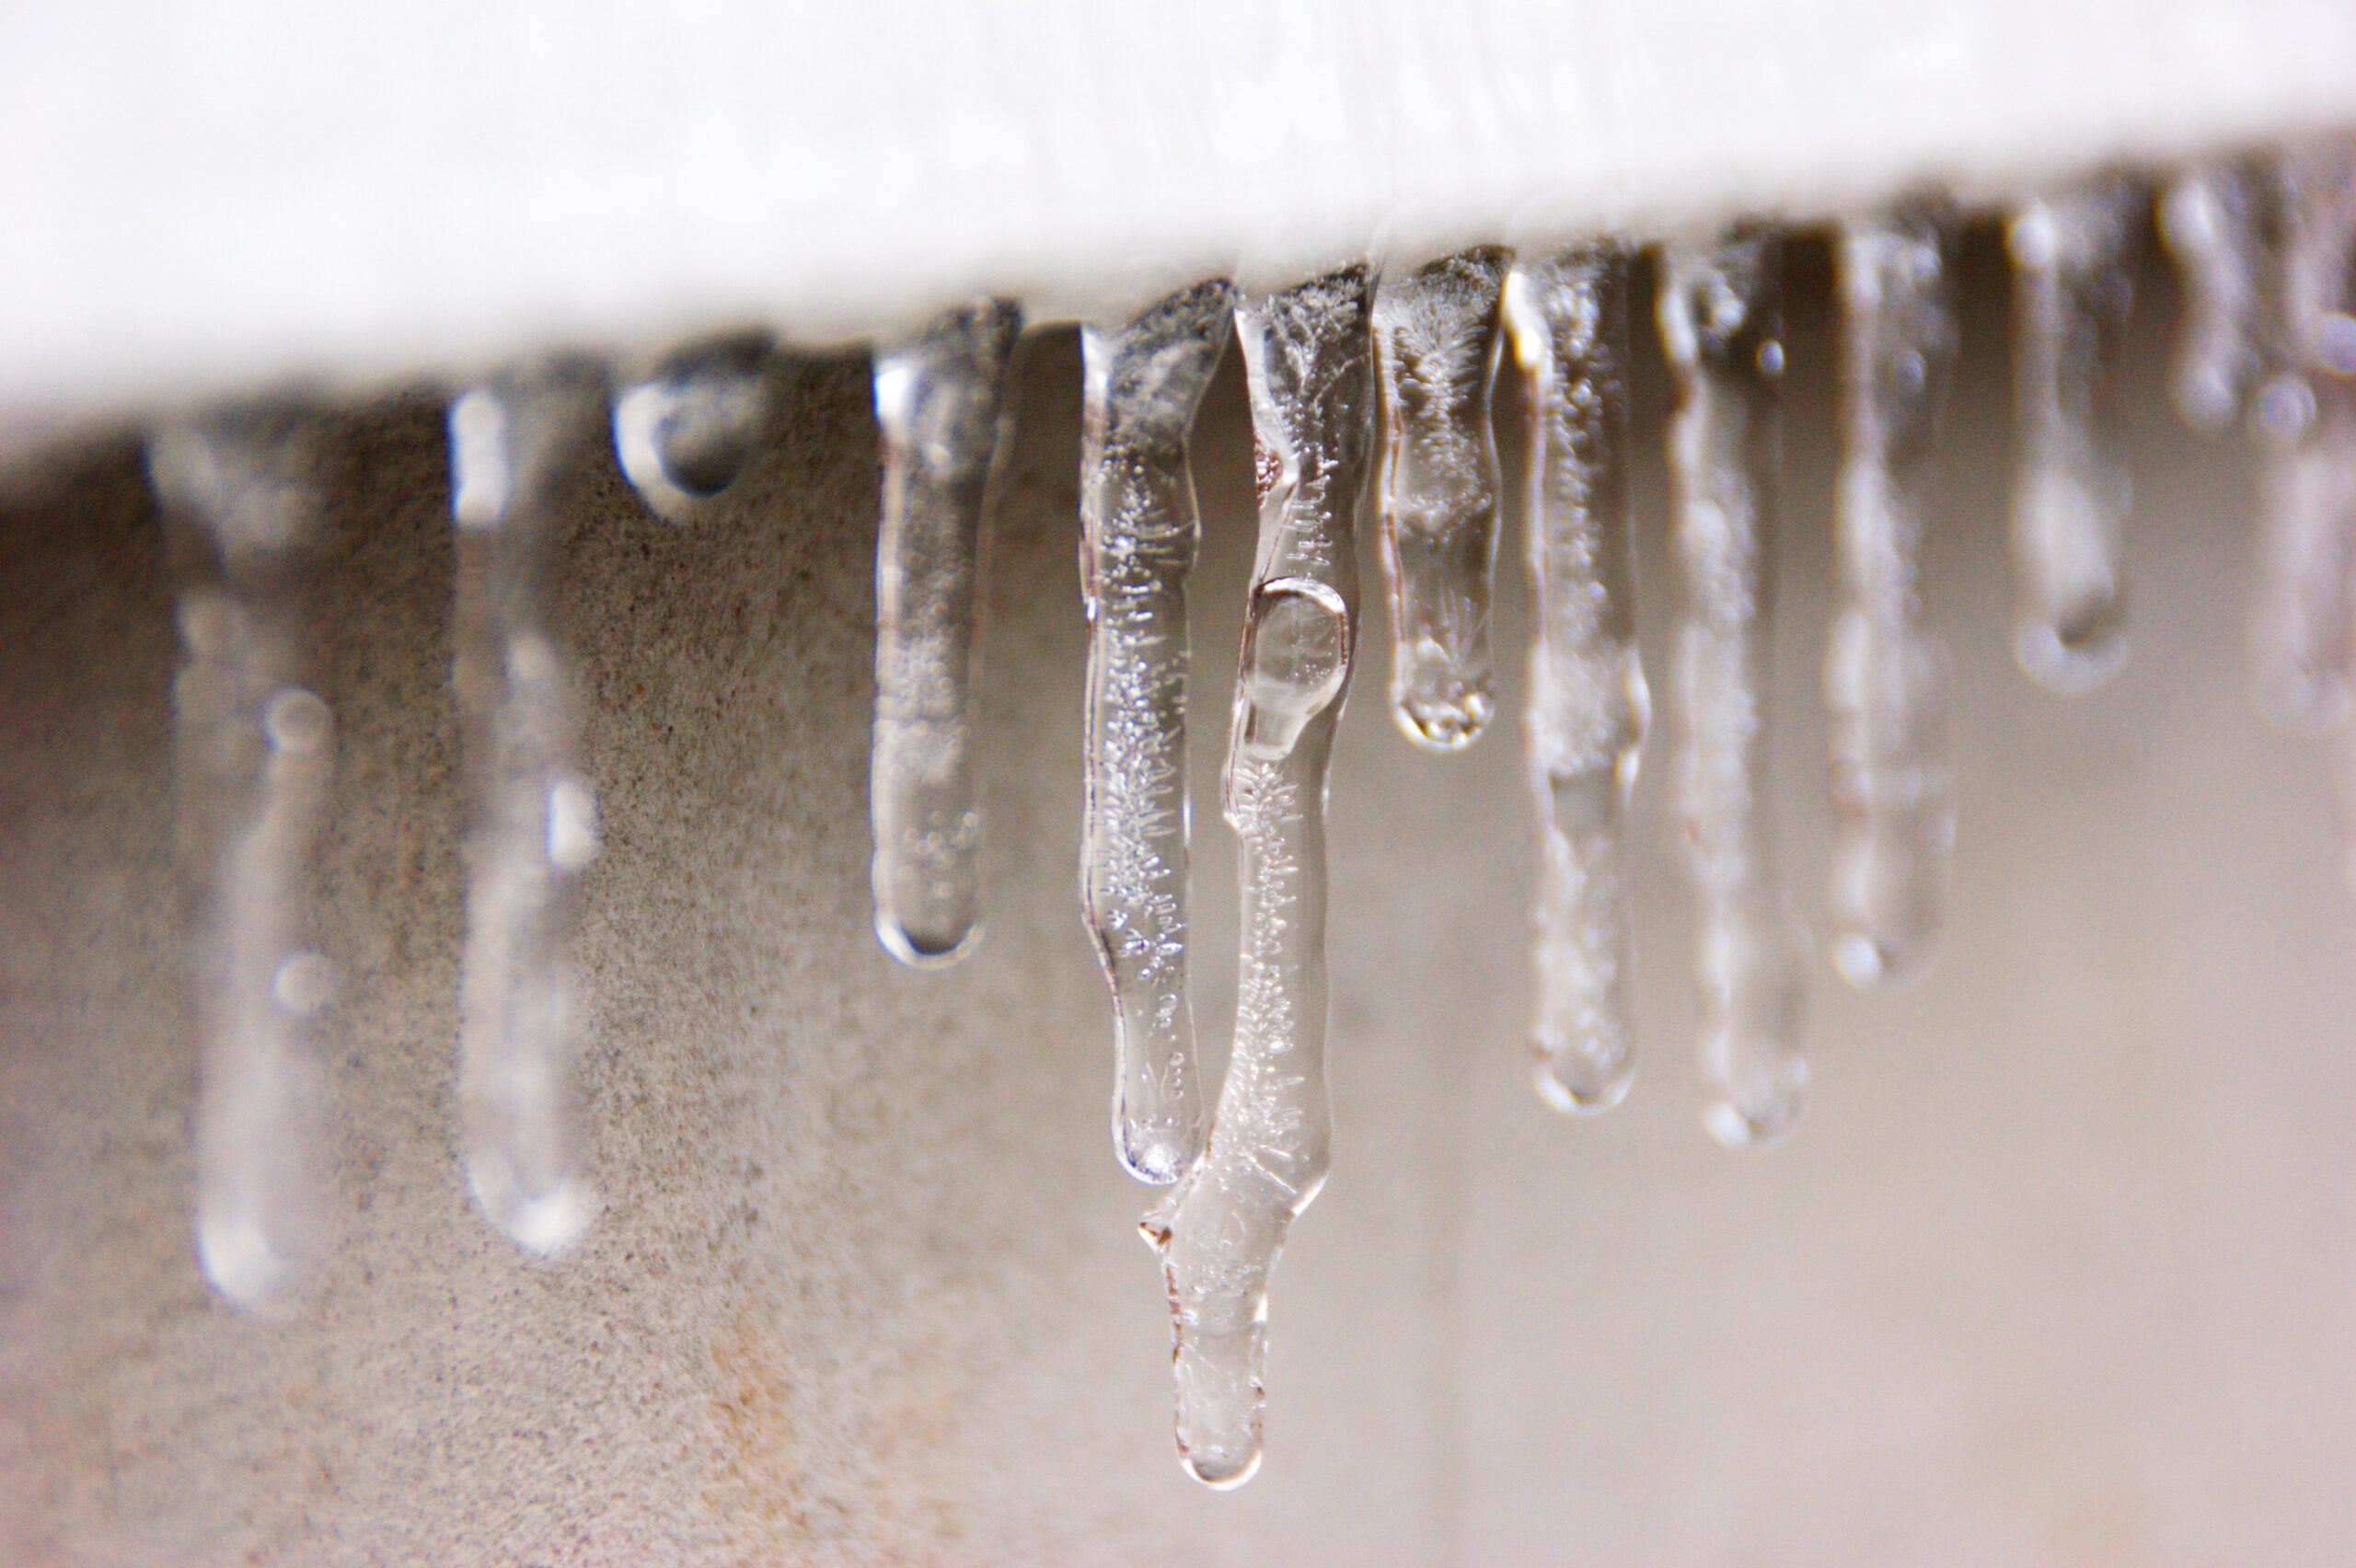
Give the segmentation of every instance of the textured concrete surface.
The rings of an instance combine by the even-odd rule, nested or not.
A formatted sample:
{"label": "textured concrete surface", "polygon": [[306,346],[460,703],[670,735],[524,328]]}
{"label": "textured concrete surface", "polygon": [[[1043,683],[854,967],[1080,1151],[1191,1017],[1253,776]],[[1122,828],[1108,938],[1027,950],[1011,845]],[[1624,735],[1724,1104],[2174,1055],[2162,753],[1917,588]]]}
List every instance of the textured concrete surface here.
{"label": "textured concrete surface", "polygon": [[[2244,698],[2245,461],[2168,425],[2154,379],[2165,298],[2148,294],[2138,340],[2134,658],[2112,690],[2070,704],[2029,689],[2005,656],[2002,303],[1983,236],[1930,567],[1932,612],[1958,655],[1963,824],[1951,940],[1933,975],[1901,997],[1853,996],[1819,967],[1814,1104],[1789,1147],[1740,1157],[1704,1138],[1691,1082],[1687,904],[1672,861],[1657,742],[1635,808],[1644,1063],[1629,1103],[1589,1124],[1559,1120],[1530,1096],[1519,1039],[1527,824],[1509,732],[1453,760],[1410,751],[1382,712],[1379,616],[1342,743],[1334,797],[1336,1170],[1276,1274],[1268,1465],[1242,1494],[1200,1493],[1171,1454],[1164,1309],[1106,1137],[1107,1005],[1075,911],[1080,654],[1074,559],[1076,353],[1068,335],[1036,345],[1008,503],[995,531],[986,680],[990,934],[963,970],[918,976],[889,963],[868,933],[864,795],[875,452],[860,360],[793,363],[772,444],[720,518],[687,532],[653,521],[599,455],[583,476],[564,573],[608,847],[589,878],[590,1117],[606,1214],[576,1259],[528,1264],[468,1210],[455,1155],[451,1076],[460,916],[445,629],[451,574],[437,408],[421,394],[361,410],[340,428],[317,651],[341,721],[341,777],[320,883],[323,941],[345,967],[332,1029],[343,1244],[290,1321],[249,1322],[208,1298],[188,1244],[190,1043],[170,828],[167,686],[176,657],[158,533],[127,443],[54,454],[0,501],[0,1559],[28,1563],[2311,1562],[2356,1554],[2356,1071],[2351,920],[2319,755],[2261,730]],[[1831,484],[1820,272],[1796,305],[1778,773],[1791,869],[1813,908],[1825,835],[1816,699]],[[1231,362],[1206,415],[1196,773],[1201,1011],[1210,1033],[1232,1004],[1232,862],[1213,793],[1249,548],[1248,434]],[[1669,570],[1657,456],[1641,472],[1646,651],[1664,693]],[[1657,432],[1658,376],[1646,370],[1638,430]]]}

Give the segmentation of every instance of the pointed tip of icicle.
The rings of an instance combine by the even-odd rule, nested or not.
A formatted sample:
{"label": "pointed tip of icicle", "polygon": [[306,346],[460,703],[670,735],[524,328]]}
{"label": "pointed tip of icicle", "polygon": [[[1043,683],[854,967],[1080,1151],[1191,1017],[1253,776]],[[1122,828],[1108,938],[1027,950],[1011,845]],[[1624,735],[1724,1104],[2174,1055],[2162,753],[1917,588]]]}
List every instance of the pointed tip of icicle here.
{"label": "pointed tip of icicle", "polygon": [[915,930],[880,911],[873,921],[878,941],[895,960],[911,968],[929,971],[950,968],[964,961],[981,944],[983,927],[978,921],[959,930],[923,932]]}
{"label": "pointed tip of icicle", "polygon": [[2088,694],[2109,681],[2123,665],[2130,647],[2125,634],[2115,624],[2075,638],[2066,637],[2053,626],[2038,624],[2022,627],[2015,640],[2015,659],[2026,674],[2041,687],[2055,695],[2072,697]]}
{"label": "pointed tip of icicle", "polygon": [[1909,942],[1888,939],[1877,940],[1862,932],[1851,932],[1835,938],[1829,955],[1835,971],[1850,986],[1862,991],[1888,992],[1911,987],[1928,969],[1936,945],[1934,941]]}
{"label": "pointed tip of icicle", "polygon": [[1253,1480],[1261,1467],[1264,1451],[1256,1445],[1242,1453],[1218,1452],[1207,1454],[1181,1446],[1180,1454],[1182,1466],[1192,1479],[1211,1491],[1225,1492],[1238,1489]]}
{"label": "pointed tip of icicle", "polygon": [[1746,1108],[1724,1100],[1715,1100],[1704,1106],[1702,1119],[1708,1133],[1727,1148],[1740,1150],[1768,1149],[1781,1143],[1791,1134],[1803,1103],[1797,1091],[1770,1103]]}
{"label": "pointed tip of icicle", "polygon": [[1565,1053],[1550,1052],[1541,1044],[1533,1076],[1536,1093],[1542,1101],[1557,1113],[1576,1116],[1593,1116],[1613,1109],[1624,1100],[1634,1079],[1633,1064],[1624,1058],[1600,1070],[1594,1063]]}
{"label": "pointed tip of icicle", "polygon": [[599,1195],[584,1181],[568,1180],[537,1196],[524,1194],[511,1181],[470,1170],[469,1186],[479,1211],[521,1251],[537,1258],[552,1259],[570,1251],[587,1232],[603,1206]]}
{"label": "pointed tip of icicle", "polygon": [[1485,731],[1494,713],[1495,703],[1485,693],[1471,692],[1451,699],[1430,701],[1395,700],[1392,717],[1402,733],[1419,748],[1438,754],[1454,754],[1469,748]]}

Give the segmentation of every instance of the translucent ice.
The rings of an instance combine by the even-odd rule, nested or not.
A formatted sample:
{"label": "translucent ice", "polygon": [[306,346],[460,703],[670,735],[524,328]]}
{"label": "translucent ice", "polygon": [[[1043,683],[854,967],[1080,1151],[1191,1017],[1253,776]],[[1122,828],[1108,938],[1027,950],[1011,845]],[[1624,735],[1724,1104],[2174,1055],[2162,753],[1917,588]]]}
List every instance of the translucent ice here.
{"label": "translucent ice", "polygon": [[1540,834],[1533,951],[1535,1009],[1531,1034],[1540,1095],[1565,1112],[1604,1110],[1623,1097],[1633,1074],[1632,942],[1621,840],[1623,808],[1635,775],[1649,713],[1649,697],[1634,638],[1627,432],[1629,249],[1608,240],[1519,265],[1505,288],[1505,317],[1528,409],[1527,564],[1534,610],[1524,741]]}
{"label": "translucent ice", "polygon": [[656,514],[674,523],[690,523],[734,481],[757,437],[768,409],[769,342],[765,335],[743,334],[698,344],[669,356],[648,376],[622,389],[613,401],[612,424],[617,455],[624,471]]}
{"label": "translucent ice", "polygon": [[1713,243],[1668,247],[1657,310],[1676,397],[1669,440],[1678,551],[1686,588],[1680,638],[1678,789],[1687,859],[1700,904],[1701,1060],[1707,1126],[1728,1146],[1765,1145],[1787,1131],[1801,1104],[1807,1074],[1802,1038],[1807,999],[1807,939],[1774,865],[1764,786],[1768,728],[1766,670],[1781,445],[1781,245],[1771,233],[1742,229]]}
{"label": "translucent ice", "polygon": [[1081,472],[1081,583],[1090,632],[1085,718],[1085,797],[1081,862],[1082,908],[1114,996],[1116,1076],[1112,1112],[1114,1144],[1123,1166],[1140,1180],[1161,1185],[1180,1180],[1202,1151],[1206,1112],[1187,993],[1189,836],[1185,725],[1190,667],[1187,585],[1200,538],[1188,446],[1196,409],[1230,336],[1233,289],[1222,280],[1179,292],[1126,322],[1088,326],[1082,338],[1086,381]]}
{"label": "translucent ice", "polygon": [[2197,429],[2218,431],[2235,422],[2258,370],[2255,312],[2258,260],[2251,171],[2240,161],[2222,160],[2189,169],[2166,183],[2158,204],[2159,231],[2177,273],[2183,306],[2171,377],[2173,398],[2182,417]]}
{"label": "translucent ice", "polygon": [[1162,1262],[1174,1324],[1178,1448],[1190,1473],[1216,1489],[1242,1484],[1260,1463],[1267,1280],[1290,1223],[1322,1186],[1330,1158],[1331,1108],[1323,1064],[1327,1016],[1324,811],[1331,747],[1351,675],[1357,604],[1354,525],[1368,478],[1373,408],[1369,269],[1355,265],[1276,294],[1248,298],[1237,310],[1259,452],[1261,522],[1224,781],[1223,810],[1241,844],[1242,943],[1235,1040],[1207,1150],[1185,1181],[1142,1225]]}
{"label": "translucent ice", "polygon": [[980,934],[978,854],[982,815],[972,753],[971,686],[976,659],[981,531],[987,486],[999,444],[1008,374],[1021,329],[1021,310],[1010,302],[990,300],[953,309],[877,355],[872,386],[884,462],[877,565],[876,701],[871,773],[872,882],[877,936],[895,957],[918,968],[953,964],[970,951]]}
{"label": "translucent ice", "polygon": [[1374,333],[1382,395],[1377,498],[1393,632],[1391,697],[1394,718],[1410,739],[1434,751],[1454,751],[1472,744],[1495,711],[1491,608],[1500,480],[1489,409],[1500,341],[1500,300],[1510,254],[1494,247],[1469,250],[1382,280],[1374,309]]}

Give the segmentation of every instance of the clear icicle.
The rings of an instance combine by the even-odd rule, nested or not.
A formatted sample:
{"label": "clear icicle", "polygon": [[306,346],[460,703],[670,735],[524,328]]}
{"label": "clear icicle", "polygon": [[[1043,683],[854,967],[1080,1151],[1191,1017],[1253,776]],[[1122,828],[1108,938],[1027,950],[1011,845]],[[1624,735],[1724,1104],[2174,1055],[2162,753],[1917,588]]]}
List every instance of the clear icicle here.
{"label": "clear icicle", "polygon": [[980,938],[980,793],[972,754],[972,686],[976,662],[983,514],[1005,416],[1008,375],[1022,326],[1021,308],[1009,301],[988,301],[954,309],[877,355],[872,387],[884,463],[877,565],[876,699],[871,775],[873,896],[877,936],[893,957],[916,967],[943,967],[964,958]]}
{"label": "clear icicle", "polygon": [[1494,713],[1496,700],[1491,637],[1491,605],[1499,502],[1499,474],[1489,409],[1500,341],[1500,298],[1511,255],[1502,248],[1481,247],[1382,281],[1372,322],[1382,395],[1377,494],[1393,633],[1391,698],[1394,718],[1409,739],[1433,751],[1460,751],[1478,737]]}
{"label": "clear icicle", "polygon": [[2184,306],[2171,372],[2171,393],[2180,415],[2196,429],[2219,432],[2235,422],[2258,368],[2255,335],[2257,237],[2253,228],[2252,192],[2246,169],[2235,161],[2196,166],[2170,181],[2162,192],[2157,212],[2159,231],[2177,273]]}
{"label": "clear icicle", "polygon": [[2062,195],[2029,199],[2012,211],[2006,239],[2015,271],[2014,337],[2017,449],[2011,525],[2016,658],[2031,677],[2056,693],[2091,690],[2113,674],[2127,652],[2121,540],[2130,495],[2123,460],[2118,361],[2131,294],[2133,240],[2142,208],[2134,187],[2124,179],[2106,179]]}
{"label": "clear icicle", "polygon": [[1528,407],[1527,568],[1534,602],[1525,753],[1540,831],[1533,954],[1535,1005],[1532,1039],[1540,1096],[1565,1112],[1603,1111],[1623,1099],[1633,1076],[1633,943],[1622,849],[1622,817],[1649,720],[1649,696],[1635,641],[1627,434],[1627,305],[1631,255],[1623,244],[1604,241],[1519,267],[1505,287],[1505,316]]}
{"label": "clear icicle", "polygon": [[571,951],[582,874],[598,851],[596,797],[580,771],[571,668],[549,621],[550,577],[560,529],[554,504],[561,479],[597,418],[596,383],[560,367],[519,375],[464,392],[451,403],[447,419],[456,546],[453,675],[466,813],[467,928],[460,983],[459,1092],[464,1158],[471,1193],[484,1215],[525,1251],[546,1256],[566,1250],[594,1219],[598,1202],[585,1173],[572,1101],[584,1027]]}
{"label": "clear icicle", "polygon": [[622,469],[657,515],[675,524],[691,523],[736,479],[756,443],[768,412],[770,341],[765,335],[746,334],[699,344],[669,356],[651,376],[624,388],[614,400],[611,429]]}
{"label": "clear icicle", "polygon": [[1803,1048],[1809,941],[1775,868],[1766,800],[1768,657],[1781,444],[1780,243],[1771,233],[1742,229],[1713,244],[1668,248],[1657,310],[1676,397],[1669,440],[1678,551],[1686,583],[1680,648],[1678,788],[1687,858],[1700,903],[1701,1061],[1706,1126],[1729,1147],[1765,1145],[1784,1135],[1799,1111],[1807,1077]]}
{"label": "clear icicle", "polygon": [[2257,311],[2265,370],[2249,409],[2259,448],[2258,491],[2261,559],[2254,625],[2259,707],[2269,721],[2293,732],[2320,733],[2341,722],[2350,706],[2352,565],[2356,565],[2356,317],[2350,317],[2350,259],[2356,244],[2356,145],[2337,139],[2289,150],[2269,167],[2259,189],[2263,251]]}
{"label": "clear icicle", "polygon": [[1237,307],[1253,412],[1261,511],[1260,544],[1248,607],[1223,793],[1224,814],[1241,842],[1242,947],[1234,1044],[1207,1150],[1187,1179],[1141,1227],[1161,1261],[1174,1322],[1177,1446],[1191,1474],[1214,1489],[1242,1485],[1260,1462],[1267,1280],[1292,1219],[1315,1197],[1329,1167],[1332,1113],[1323,1064],[1326,1026],[1324,805],[1333,741],[1351,675],[1357,603],[1355,532],[1372,447],[1371,271],[1356,265]]}
{"label": "clear icicle", "polygon": [[1944,914],[1955,825],[1949,741],[1950,674],[1945,641],[1922,627],[1916,560],[1934,432],[1951,375],[1959,336],[1939,215],[1919,209],[1842,225],[1836,248],[1842,331],[1842,452],[1838,497],[1836,596],[1824,669],[1834,824],[1830,884],[1833,964],[1858,986],[1901,981],[1917,974],[1935,943]]}
{"label": "clear icicle", "polygon": [[151,482],[178,524],[180,578],[177,615],[184,658],[173,686],[179,836],[200,907],[192,963],[200,1063],[195,1118],[196,1249],[204,1275],[225,1299],[257,1311],[281,1304],[299,1282],[326,1236],[322,1195],[330,1179],[316,1032],[337,983],[333,964],[306,944],[307,885],[334,769],[333,714],[306,684],[298,638],[302,592],[319,524],[312,475],[318,455],[310,429],[291,415],[251,412],[164,430],[148,445]]}

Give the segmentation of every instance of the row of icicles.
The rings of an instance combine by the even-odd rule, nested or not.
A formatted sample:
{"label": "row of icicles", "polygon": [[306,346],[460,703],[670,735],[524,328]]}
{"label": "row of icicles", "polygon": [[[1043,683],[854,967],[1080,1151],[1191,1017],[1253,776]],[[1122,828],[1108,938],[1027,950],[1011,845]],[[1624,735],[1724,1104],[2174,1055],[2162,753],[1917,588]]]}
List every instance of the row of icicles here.
{"label": "row of icicles", "polygon": [[[1524,735],[1538,833],[1532,1034],[1540,1095],[1568,1113],[1608,1109],[1631,1081],[1631,937],[1620,834],[1650,705],[1633,633],[1626,386],[1631,247],[1609,237],[1521,259],[1488,247],[1381,275],[1361,263],[1266,294],[1209,281],[1086,331],[1080,573],[1089,628],[1082,905],[1114,999],[1114,1144],[1126,1169],[1169,1192],[1145,1222],[1174,1311],[1179,1450],[1199,1481],[1232,1487],[1259,1463],[1266,1283],[1288,1228],[1327,1175],[1324,811],[1329,762],[1357,649],[1357,520],[1371,487],[1394,634],[1390,701],[1409,739],[1442,753],[1472,744],[1496,711],[1490,608],[1500,498],[1490,392],[1503,350],[1526,386],[1528,570],[1536,602]],[[154,484],[179,523],[183,663],[175,683],[180,835],[202,892],[197,1253],[220,1294],[258,1309],[283,1299],[321,1235],[325,1170],[311,1033],[336,985],[332,962],[306,947],[305,877],[333,772],[333,714],[306,682],[296,625],[315,520],[306,417],[245,410],[159,432],[149,447]],[[460,393],[447,415],[457,555],[454,680],[468,810],[458,1075],[468,1183],[481,1211],[531,1253],[562,1251],[597,1212],[570,1109],[583,1021],[569,953],[583,872],[598,852],[597,801],[578,761],[570,663],[549,624],[550,498],[607,406],[605,372],[542,363]],[[1657,317],[1676,391],[1669,443],[1681,579],[1674,767],[1685,858],[1699,905],[1700,1063],[1708,1129],[1732,1147],[1781,1137],[1801,1105],[1809,940],[1779,870],[1763,800],[1782,362],[1777,235],[1752,225],[1662,248]],[[1936,943],[1954,834],[1946,649],[1923,624],[1915,565],[1931,442],[1957,351],[1951,211],[1929,202],[1841,224],[1835,246],[1842,342],[1836,605],[1824,667],[1836,829],[1828,896],[1834,966],[1859,986],[1913,974]],[[2174,391],[2186,416],[2212,429],[2246,414],[2263,449],[2260,686],[2270,716],[2317,732],[2348,706],[2356,458],[2356,322],[2349,313],[2356,157],[2335,142],[2198,169],[2165,185],[2159,217],[2188,304]],[[979,533],[1022,312],[996,300],[953,310],[874,358],[874,395],[884,455],[872,788],[875,926],[893,954],[920,967],[955,963],[980,931],[973,715]],[[2115,366],[2146,197],[2134,180],[2103,177],[2011,210],[2019,463],[2011,521],[2019,662],[2055,691],[2095,686],[2121,658],[2122,470]],[[1260,525],[1221,799],[1241,847],[1242,944],[1234,1042],[1215,1104],[1198,1069],[1188,997],[1187,583],[1199,536],[1188,449],[1195,409],[1231,335],[1242,343],[1255,433]],[[666,520],[692,522],[730,478],[763,420],[765,340],[690,348],[610,400],[623,469]]]}

